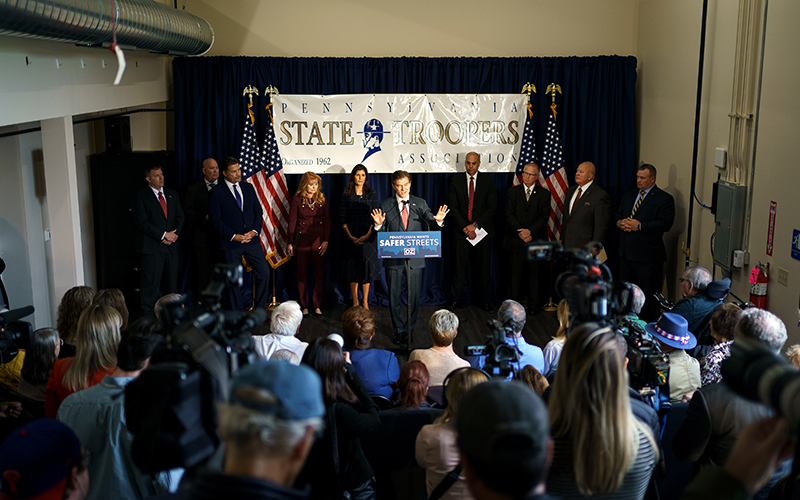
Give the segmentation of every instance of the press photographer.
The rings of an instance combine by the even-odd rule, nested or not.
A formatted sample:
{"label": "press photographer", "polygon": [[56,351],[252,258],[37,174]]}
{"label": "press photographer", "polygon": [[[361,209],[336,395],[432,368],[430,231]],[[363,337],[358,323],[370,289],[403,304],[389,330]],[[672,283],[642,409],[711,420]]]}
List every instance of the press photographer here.
{"label": "press photographer", "polygon": [[216,266],[211,282],[202,295],[202,305],[192,307],[178,302],[165,306],[161,332],[165,338],[164,346],[153,354],[150,367],[126,387],[126,413],[129,429],[135,436],[132,449],[134,461],[144,473],[151,473],[179,467],[186,469],[189,477],[202,465],[207,463],[219,446],[220,438],[217,429],[217,404],[228,399],[229,382],[241,367],[258,361],[249,331],[266,320],[266,311],[257,308],[251,313],[223,311],[220,305],[221,295],[228,287],[241,287],[241,265],[220,264]]}

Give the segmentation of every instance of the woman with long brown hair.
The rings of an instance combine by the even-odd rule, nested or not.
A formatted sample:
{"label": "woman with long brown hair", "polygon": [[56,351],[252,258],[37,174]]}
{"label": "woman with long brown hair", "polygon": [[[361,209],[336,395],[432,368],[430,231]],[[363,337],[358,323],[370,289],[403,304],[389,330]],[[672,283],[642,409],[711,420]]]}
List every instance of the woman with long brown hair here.
{"label": "woman with long brown hair", "polygon": [[359,305],[359,283],[361,288],[362,298],[360,303],[364,308],[369,309],[368,303],[370,286],[372,282],[378,279],[380,275],[377,250],[377,240],[371,215],[372,210],[378,208],[379,204],[376,192],[370,188],[368,181],[368,171],[364,165],[358,164],[352,169],[348,186],[342,196],[339,211],[339,215],[345,237],[345,243],[343,251],[345,261],[344,270],[345,277],[350,285],[353,306]]}
{"label": "woman with long brown hair", "polygon": [[76,334],[78,321],[83,311],[91,305],[95,292],[93,288],[86,286],[77,286],[68,290],[63,296],[57,310],[57,316],[56,327],[64,343],[61,348],[59,355],[59,359],[63,359],[76,356]]}
{"label": "woman with long brown hair", "polygon": [[317,339],[310,343],[303,356],[302,363],[312,367],[319,375],[322,382],[323,397],[326,407],[326,426],[324,435],[314,444],[307,461],[297,480],[298,485],[311,484],[311,499],[342,499],[345,491],[350,498],[375,499],[375,494],[373,478],[374,472],[367,460],[361,447],[359,436],[377,429],[380,424],[377,406],[371,399],[357,373],[351,368],[348,353],[343,353],[338,343],[328,339]]}
{"label": "woman with long brown hair", "polygon": [[329,206],[321,189],[321,178],[316,174],[310,171],[303,174],[297,191],[290,203],[289,232],[289,240],[288,251],[290,256],[296,256],[297,264],[299,301],[303,309],[303,314],[307,316],[309,305],[307,279],[308,263],[310,259],[313,266],[314,282],[312,300],[315,315],[321,315],[321,303],[323,295],[323,257],[327,250],[330,237],[330,223]]}

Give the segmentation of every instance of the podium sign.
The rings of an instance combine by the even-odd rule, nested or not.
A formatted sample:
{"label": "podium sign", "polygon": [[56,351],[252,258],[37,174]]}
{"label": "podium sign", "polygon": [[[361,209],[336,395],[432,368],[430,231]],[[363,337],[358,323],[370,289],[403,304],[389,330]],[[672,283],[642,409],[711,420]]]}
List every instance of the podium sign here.
{"label": "podium sign", "polygon": [[378,254],[381,259],[426,258],[437,258],[441,257],[441,231],[381,232],[377,232],[378,240]]}

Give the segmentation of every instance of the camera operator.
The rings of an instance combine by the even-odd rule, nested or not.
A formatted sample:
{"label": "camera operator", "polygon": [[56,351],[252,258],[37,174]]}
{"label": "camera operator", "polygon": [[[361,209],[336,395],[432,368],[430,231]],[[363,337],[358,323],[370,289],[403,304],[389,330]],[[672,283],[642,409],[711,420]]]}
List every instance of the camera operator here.
{"label": "camera operator", "polygon": [[[697,461],[700,468],[712,465],[722,465],[726,460],[742,429],[747,425],[755,421],[772,415],[774,410],[762,403],[749,400],[735,392],[724,382],[705,386],[695,393],[689,405],[685,419],[673,441],[673,451],[678,459],[686,462]],[[734,332],[734,346],[740,339],[749,338],[762,344],[775,353],[779,353],[787,339],[787,330],[782,321],[772,313],[760,309],[752,308],[743,312]],[[789,471],[789,463],[784,463],[773,476],[758,498],[764,498],[774,484]]]}
{"label": "camera operator", "polygon": [[[510,346],[516,348],[519,354],[519,361],[513,363],[513,370],[517,371],[528,365],[533,366],[541,372],[544,370],[544,359],[543,352],[541,348],[532,344],[528,344],[522,336],[522,331],[526,322],[526,312],[524,307],[519,303],[513,300],[505,300],[499,308],[497,315],[499,322],[508,327],[505,339],[505,343]],[[486,363],[486,356],[470,356],[469,360],[472,367],[483,369]]]}
{"label": "camera operator", "polygon": [[303,465],[320,429],[325,412],[320,377],[306,365],[297,366],[281,361],[263,361],[242,368],[231,383],[229,402],[220,405],[219,431],[226,448],[226,457],[223,471],[207,470],[201,473],[189,491],[182,498],[187,500],[233,498],[305,499],[304,493],[291,488]]}
{"label": "camera operator", "polygon": [[631,293],[626,290],[620,291],[621,309],[624,310],[627,308],[629,297],[632,293],[633,299],[630,310],[624,317],[624,319],[630,321],[644,330],[647,323],[639,318],[639,316],[646,300],[644,293],[640,287],[631,283],[627,283],[631,288]]}

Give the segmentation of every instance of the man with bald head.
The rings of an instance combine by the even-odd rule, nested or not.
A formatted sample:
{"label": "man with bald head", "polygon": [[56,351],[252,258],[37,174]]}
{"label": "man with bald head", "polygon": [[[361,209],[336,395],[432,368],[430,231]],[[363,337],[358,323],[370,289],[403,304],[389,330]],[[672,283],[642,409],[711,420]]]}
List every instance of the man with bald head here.
{"label": "man with bald head", "polygon": [[575,184],[568,189],[565,198],[565,205],[561,230],[561,237],[563,245],[567,248],[585,248],[588,243],[595,242],[604,243],[610,217],[610,196],[595,182],[596,166],[590,162],[583,162],[578,167],[575,177]]}
{"label": "man with bald head", "polygon": [[217,183],[219,176],[219,169],[217,161],[212,158],[206,158],[202,164],[202,170],[203,178],[189,185],[185,194],[185,211],[189,226],[193,260],[193,271],[194,277],[192,287],[196,297],[208,285],[215,264],[221,262],[222,258],[218,243],[218,235],[209,222],[208,209],[208,193]]}
{"label": "man with bald head", "polygon": [[[452,289],[453,301],[451,311],[465,304],[464,291],[467,269],[471,269],[472,279],[471,287],[472,303],[489,312],[493,311],[490,270],[491,238],[493,231],[493,219],[497,204],[495,180],[488,174],[479,174],[480,156],[475,152],[469,152],[465,157],[465,172],[451,177],[449,186],[448,203],[453,221],[453,240],[454,254],[452,270]],[[484,230],[489,234],[476,243],[479,230]]]}

